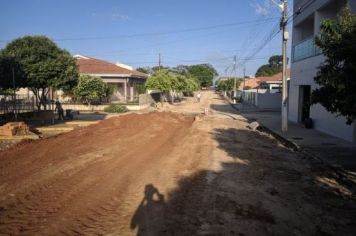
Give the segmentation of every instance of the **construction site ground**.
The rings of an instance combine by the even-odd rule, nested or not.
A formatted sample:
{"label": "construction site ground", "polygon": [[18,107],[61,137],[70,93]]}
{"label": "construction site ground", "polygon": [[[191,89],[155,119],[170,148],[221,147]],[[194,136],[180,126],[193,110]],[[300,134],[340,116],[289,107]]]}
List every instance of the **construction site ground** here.
{"label": "construction site ground", "polygon": [[0,152],[0,235],[354,235],[356,231],[356,214],[355,183],[351,180],[342,178],[332,169],[284,146],[268,134],[246,128],[248,123],[215,92],[206,90],[202,95],[202,101],[198,104],[192,97],[174,105],[167,105],[155,112],[140,114],[132,113],[112,118],[51,137],[21,142]]}
{"label": "construction site ground", "polygon": [[[6,136],[0,135],[0,150],[6,149],[26,139],[35,139],[44,138],[52,136],[71,131],[78,128],[88,126],[92,124],[96,124],[102,120],[118,116],[125,115],[124,113],[120,113],[116,114],[115,113],[95,112],[89,112],[85,111],[76,116],[73,120],[67,120],[69,119],[61,120],[57,119],[56,113],[53,120],[31,120],[25,122],[30,128],[31,132],[27,135]],[[139,112],[142,113],[149,112],[150,108]]]}

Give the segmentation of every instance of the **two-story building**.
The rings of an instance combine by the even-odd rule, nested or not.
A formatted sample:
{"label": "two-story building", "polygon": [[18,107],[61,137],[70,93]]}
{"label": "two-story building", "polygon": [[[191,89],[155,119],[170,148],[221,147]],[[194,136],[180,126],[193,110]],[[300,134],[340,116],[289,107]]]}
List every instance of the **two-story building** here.
{"label": "two-story building", "polygon": [[347,125],[345,117],[339,116],[327,112],[325,108],[319,104],[314,105],[310,105],[310,100],[311,92],[318,86],[314,81],[319,65],[325,61],[325,57],[315,45],[315,37],[319,34],[321,21],[327,18],[336,19],[341,10],[348,5],[353,12],[356,12],[356,0],[294,0],[294,14],[292,46],[292,50],[291,75],[289,91],[289,119],[294,122],[302,123],[307,118],[312,118],[314,122],[314,128],[318,130],[355,143],[356,137],[356,125]]}

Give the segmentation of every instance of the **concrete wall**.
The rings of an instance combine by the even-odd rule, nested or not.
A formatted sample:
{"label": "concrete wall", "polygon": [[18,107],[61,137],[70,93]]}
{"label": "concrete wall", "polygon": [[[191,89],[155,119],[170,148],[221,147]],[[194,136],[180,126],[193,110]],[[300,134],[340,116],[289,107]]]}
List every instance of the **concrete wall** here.
{"label": "concrete wall", "polygon": [[242,95],[243,101],[251,105],[256,107],[261,110],[268,110],[281,111],[282,95],[281,93],[269,93],[268,90],[264,89],[258,89],[260,90],[253,89],[255,90],[249,90],[242,92]]}
{"label": "concrete wall", "polygon": [[348,141],[353,142],[354,140],[354,125],[347,125],[346,122],[346,118],[341,116],[337,116],[336,114],[332,114],[326,111],[324,107],[323,108],[320,104],[316,104],[311,107],[310,111],[310,115],[314,122],[314,128],[325,133],[341,138]]}
{"label": "concrete wall", "polygon": [[[129,105],[124,105],[126,106],[128,110],[133,111],[141,110],[149,107],[153,103],[155,103],[154,99],[152,98],[151,94],[142,94],[140,95],[139,96],[139,104]],[[93,105],[90,107],[86,105],[82,104],[62,104],[63,109],[69,109],[83,111],[103,111],[108,105]]]}
{"label": "concrete wall", "polygon": [[[104,111],[104,108],[110,105],[92,105],[91,108],[89,106],[82,104],[62,104],[62,106],[64,110],[69,109],[83,111]],[[125,105],[129,111],[136,111],[144,109],[150,106],[150,104],[143,104],[141,105]]]}
{"label": "concrete wall", "polygon": [[[308,58],[296,62],[292,61],[291,66],[291,75],[289,95],[289,119],[294,122],[300,122],[301,104],[301,97],[300,86],[305,85],[310,85],[312,90],[318,87],[314,81],[319,65],[325,61],[325,57],[323,55],[319,55]],[[335,18],[342,7],[346,5],[346,0],[317,0],[312,4],[299,15],[298,15],[294,21],[292,48],[300,43],[301,35],[297,35],[301,32],[300,26],[303,26],[305,21],[310,27],[310,19],[314,19],[314,35],[318,34],[320,30],[320,22],[326,18]],[[345,123],[346,119],[343,117],[338,117],[326,111],[322,106],[318,104],[310,107],[310,116],[314,121],[314,127],[318,130],[349,141],[355,141],[356,128],[355,125],[350,126]],[[296,0],[294,6],[295,10],[309,0]],[[356,0],[349,1],[349,3],[354,12],[356,9]]]}
{"label": "concrete wall", "polygon": [[299,86],[304,85],[310,85],[312,89],[316,89],[316,85],[314,81],[314,77],[316,76],[317,68],[320,64],[326,58],[320,54],[319,56],[308,58],[297,62],[293,62],[292,65],[290,84],[289,97],[289,120],[296,122],[300,122],[299,117],[299,90]]}
{"label": "concrete wall", "polygon": [[[300,122],[301,103],[300,92],[300,86],[305,85],[310,85],[312,90],[316,89],[318,85],[314,82],[314,78],[317,72],[317,68],[320,64],[325,58],[324,56],[320,55],[319,56],[308,58],[304,60],[292,63],[292,74],[290,82],[289,103],[289,119],[294,122]],[[345,124],[346,119],[343,117],[336,117],[335,115],[328,112],[320,105],[315,105],[310,108],[310,116],[314,121],[314,127],[318,130],[346,140],[351,141],[355,140],[354,137],[354,127],[349,125]]]}
{"label": "concrete wall", "polygon": [[282,94],[280,93],[265,93],[263,94],[258,94],[257,99],[258,97],[258,102],[257,107],[260,109],[272,110],[279,111],[281,110],[282,96]]}

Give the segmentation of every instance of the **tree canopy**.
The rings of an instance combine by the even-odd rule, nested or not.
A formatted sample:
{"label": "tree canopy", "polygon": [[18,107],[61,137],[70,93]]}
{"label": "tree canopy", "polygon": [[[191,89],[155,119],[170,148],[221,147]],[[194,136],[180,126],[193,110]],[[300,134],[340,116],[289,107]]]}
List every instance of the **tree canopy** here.
{"label": "tree canopy", "polygon": [[[227,79],[221,79],[217,81],[217,88],[222,91],[227,92],[232,92],[234,89],[234,78],[229,78]],[[239,85],[240,87],[241,79],[236,79],[236,86],[238,89]]]}
{"label": "tree canopy", "polygon": [[13,59],[14,58],[7,56],[9,55],[5,55],[3,51],[0,51],[0,86],[1,90],[14,89],[16,89],[24,86],[25,85],[25,81],[24,74],[18,62]]}
{"label": "tree canopy", "polygon": [[152,68],[146,67],[140,67],[136,68],[136,71],[138,71],[146,74],[150,74],[152,72],[151,69]]}
{"label": "tree canopy", "polygon": [[150,77],[149,77],[145,84],[146,88],[155,90],[159,90],[165,93],[172,91],[181,92],[192,92],[198,90],[199,88],[198,82],[188,75],[187,76],[179,74],[174,73],[167,70],[161,70],[156,72]]}
{"label": "tree canopy", "polygon": [[67,51],[60,48],[52,41],[48,38],[44,36],[27,36],[16,39],[11,42],[1,51],[0,56],[1,72],[0,70],[1,80],[1,86],[7,87],[11,87],[12,81],[10,78],[13,68],[15,72],[16,87],[28,87],[36,95],[38,109],[41,109],[41,103],[46,110],[47,96],[50,88],[56,89],[69,90],[77,83],[78,71],[74,58]]}
{"label": "tree canopy", "polygon": [[283,66],[282,61],[283,63],[283,59],[282,55],[274,55],[269,58],[268,64],[263,65],[257,69],[257,71],[255,75],[257,77],[268,76],[272,76],[281,72],[282,72]]}
{"label": "tree canopy", "polygon": [[146,88],[149,89],[155,90],[159,90],[163,92],[169,92],[173,87],[173,82],[172,82],[174,79],[172,75],[166,70],[156,71],[151,77],[150,76],[147,80],[145,84]]}
{"label": "tree canopy", "polygon": [[356,16],[351,14],[350,10],[346,8],[342,12],[340,16],[337,20],[328,19],[323,21],[321,25],[321,31],[320,36],[316,38],[316,44],[327,58],[325,62],[320,67],[314,80],[320,87],[314,90],[312,94],[312,103],[314,104],[319,103],[326,108],[329,112],[346,117],[346,123],[349,124],[353,123],[356,118],[356,60]]}
{"label": "tree canopy", "polygon": [[188,72],[192,77],[196,78],[199,82],[201,87],[208,87],[212,85],[212,83],[214,76],[218,75],[217,71],[215,69],[212,65],[208,64],[198,64],[200,65],[196,65],[188,66]]}
{"label": "tree canopy", "polygon": [[103,81],[100,77],[88,75],[80,75],[78,83],[74,89],[73,88],[73,93],[76,97],[85,102],[90,106],[93,102],[105,97],[109,96],[112,94],[113,90],[111,86],[104,82]]}
{"label": "tree canopy", "polygon": [[162,66],[160,67],[156,66],[151,68],[147,67],[140,67],[135,70],[137,70],[144,73],[151,74],[155,74],[161,71],[165,71],[177,76],[178,75],[184,76],[184,77],[192,80],[189,80],[191,87],[193,88],[197,82],[199,87],[208,87],[212,85],[212,83],[214,76],[218,75],[217,71],[215,69],[212,65],[208,64],[199,64],[197,65],[177,65],[176,67]]}

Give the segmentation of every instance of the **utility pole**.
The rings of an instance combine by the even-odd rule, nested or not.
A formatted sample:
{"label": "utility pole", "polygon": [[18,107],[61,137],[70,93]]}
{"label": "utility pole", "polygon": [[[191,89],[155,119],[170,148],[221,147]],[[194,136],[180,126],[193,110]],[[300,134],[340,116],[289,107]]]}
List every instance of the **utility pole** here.
{"label": "utility pole", "polygon": [[160,52],[158,56],[160,57],[158,59],[159,71],[161,70],[161,54]]}
{"label": "utility pole", "polygon": [[233,100],[234,104],[236,104],[236,93],[237,87],[237,83],[236,79],[237,81],[236,75],[237,77],[236,70],[236,59],[237,61],[236,56],[235,54],[234,59],[234,67],[233,65],[234,73],[234,85]]}
{"label": "utility pole", "polygon": [[243,82],[244,82],[243,86],[242,91],[244,91],[245,94],[245,86],[246,72],[246,67],[244,67],[244,76],[243,80],[244,78]]}
{"label": "utility pole", "polygon": [[244,111],[244,106],[245,90],[245,86],[246,72],[246,68],[244,65],[243,74],[243,82],[242,95],[240,101],[242,105],[242,111]]}
{"label": "utility pole", "polygon": [[288,131],[288,94],[287,73],[288,60],[287,57],[287,45],[289,37],[289,35],[287,27],[288,21],[287,8],[288,4],[288,0],[281,0],[282,4],[280,4],[275,0],[271,0],[282,12],[282,16],[280,24],[280,27],[282,31],[282,50],[283,62],[282,79],[283,83],[282,94],[282,101],[281,124],[282,132],[284,132]]}
{"label": "utility pole", "polygon": [[287,44],[289,37],[289,35],[287,27],[288,20],[287,11],[287,0],[282,0],[283,2],[281,26],[282,32],[282,46],[283,64],[282,79],[283,83],[282,96],[282,131],[284,132],[288,131],[288,94],[287,73],[288,62],[287,55]]}

